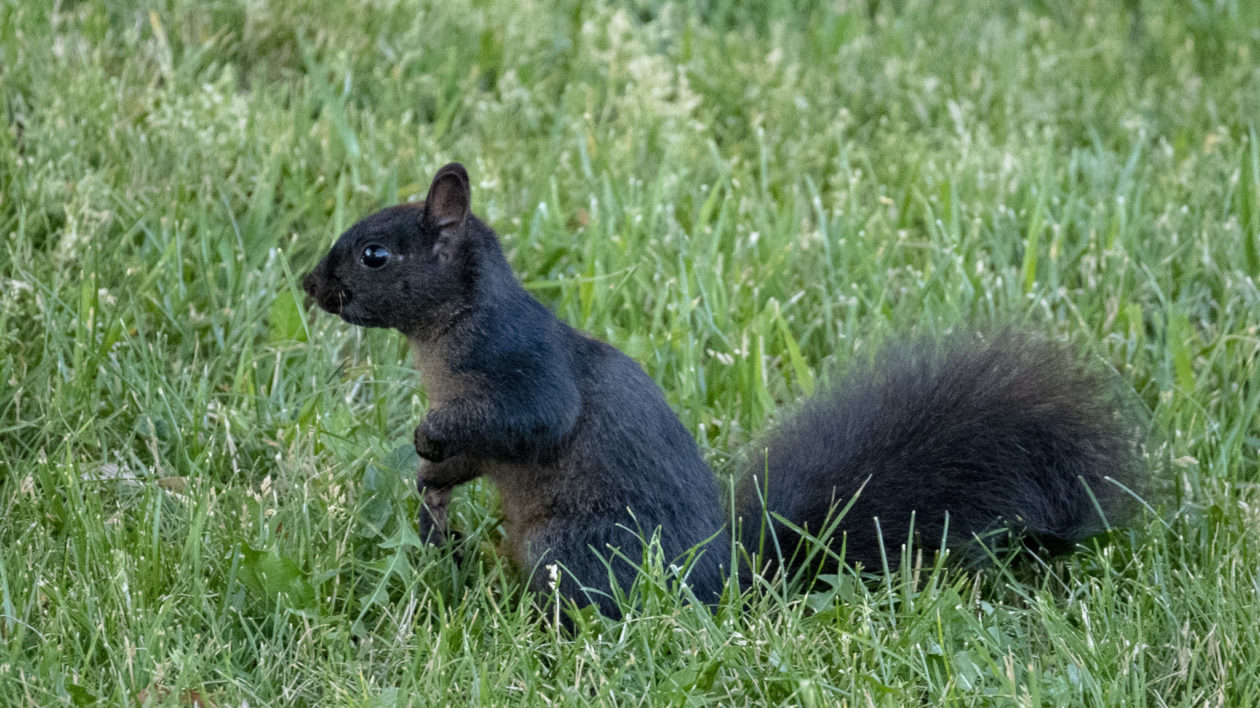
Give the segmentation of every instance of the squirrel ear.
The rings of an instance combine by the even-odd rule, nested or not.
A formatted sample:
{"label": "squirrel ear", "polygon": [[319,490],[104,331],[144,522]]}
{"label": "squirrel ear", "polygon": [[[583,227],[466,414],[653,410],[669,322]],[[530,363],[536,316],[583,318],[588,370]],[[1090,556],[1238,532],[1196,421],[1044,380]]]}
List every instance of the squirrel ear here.
{"label": "squirrel ear", "polygon": [[423,222],[424,229],[433,235],[433,248],[441,260],[449,260],[455,251],[470,209],[470,187],[467,172],[461,164],[452,162],[444,166],[435,174],[425,200]]}

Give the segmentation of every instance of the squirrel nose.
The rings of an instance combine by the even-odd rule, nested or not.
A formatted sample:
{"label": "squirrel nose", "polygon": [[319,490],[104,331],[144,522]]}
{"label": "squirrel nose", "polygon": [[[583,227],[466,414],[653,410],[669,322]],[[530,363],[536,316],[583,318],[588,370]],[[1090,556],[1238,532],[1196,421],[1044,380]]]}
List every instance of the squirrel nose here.
{"label": "squirrel nose", "polygon": [[328,275],[325,261],[321,261],[316,267],[303,278],[302,285],[304,291],[320,308],[338,315],[351,300],[352,294],[344,288],[336,277]]}
{"label": "squirrel nose", "polygon": [[320,269],[318,266],[308,273],[303,279],[302,284],[304,292],[309,296],[313,298],[317,298],[317,293],[319,289],[319,283],[321,279]]}

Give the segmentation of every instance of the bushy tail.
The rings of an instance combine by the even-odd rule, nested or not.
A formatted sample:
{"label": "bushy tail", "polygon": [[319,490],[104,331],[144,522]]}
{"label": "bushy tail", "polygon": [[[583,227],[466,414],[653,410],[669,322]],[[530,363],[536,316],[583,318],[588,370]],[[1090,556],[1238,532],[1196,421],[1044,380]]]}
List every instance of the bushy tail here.
{"label": "bushy tail", "polygon": [[903,546],[913,535],[917,548],[938,549],[943,542],[965,559],[978,562],[987,556],[978,538],[991,547],[1013,533],[1056,550],[1128,520],[1139,506],[1132,493],[1144,491],[1143,419],[1131,390],[1127,395],[1114,372],[1086,360],[1071,346],[1009,328],[993,334],[957,334],[937,342],[917,341],[889,347],[869,363],[853,367],[835,386],[806,402],[801,410],[773,430],[757,449],[735,493],[743,547],[758,554],[762,571],[771,570],[782,556],[793,571],[802,561],[797,533],[774,518],[776,514],[816,536],[830,527],[829,547],[849,564],[873,570],[897,566]]}

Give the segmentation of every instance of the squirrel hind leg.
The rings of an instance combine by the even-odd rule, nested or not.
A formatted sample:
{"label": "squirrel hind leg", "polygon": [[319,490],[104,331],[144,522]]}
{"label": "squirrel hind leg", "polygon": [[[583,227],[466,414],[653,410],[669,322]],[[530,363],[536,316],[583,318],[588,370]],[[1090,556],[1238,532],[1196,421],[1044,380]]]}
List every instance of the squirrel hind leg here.
{"label": "squirrel hind leg", "polygon": [[[614,580],[622,593],[630,590],[638,569],[609,549],[608,539],[595,538],[592,533],[574,534],[573,530],[584,525],[568,523],[558,530],[536,529],[525,538],[517,538],[512,543],[512,554],[521,569],[530,573],[529,588],[535,593],[547,616],[559,615],[563,624],[571,629],[572,625],[565,617],[569,606],[585,607],[593,604],[601,615],[616,619],[623,615],[613,587]],[[621,543],[625,558],[634,558],[634,552]]]}
{"label": "squirrel hind leg", "polygon": [[[570,523],[555,533],[534,533],[518,547],[521,568],[533,568],[529,588],[537,594],[550,614],[556,614],[555,601],[580,607],[594,605],[601,615],[615,619],[622,618],[625,607],[622,603],[631,593],[646,556],[646,541],[625,528],[593,523],[584,525]],[[681,580],[700,603],[711,605],[721,598],[725,577],[720,556],[721,542],[712,541],[694,550],[698,555],[693,557],[686,553],[675,559],[667,554],[663,561],[667,569],[676,566],[683,567],[687,574]],[[574,534],[574,528],[585,528],[585,533]]]}

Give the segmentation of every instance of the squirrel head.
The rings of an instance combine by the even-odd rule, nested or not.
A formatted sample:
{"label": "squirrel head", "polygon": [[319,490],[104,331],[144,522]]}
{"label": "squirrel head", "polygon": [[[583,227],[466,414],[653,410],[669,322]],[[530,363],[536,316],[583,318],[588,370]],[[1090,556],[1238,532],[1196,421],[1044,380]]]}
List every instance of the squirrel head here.
{"label": "squirrel head", "polygon": [[362,219],[342,234],[329,252],[303,280],[304,291],[322,308],[352,324],[367,327],[392,327],[412,336],[423,337],[426,332],[443,329],[474,303],[480,253],[488,241],[498,251],[493,233],[470,214],[470,186],[466,170],[459,163],[450,163],[437,171],[424,202],[392,206]]}

